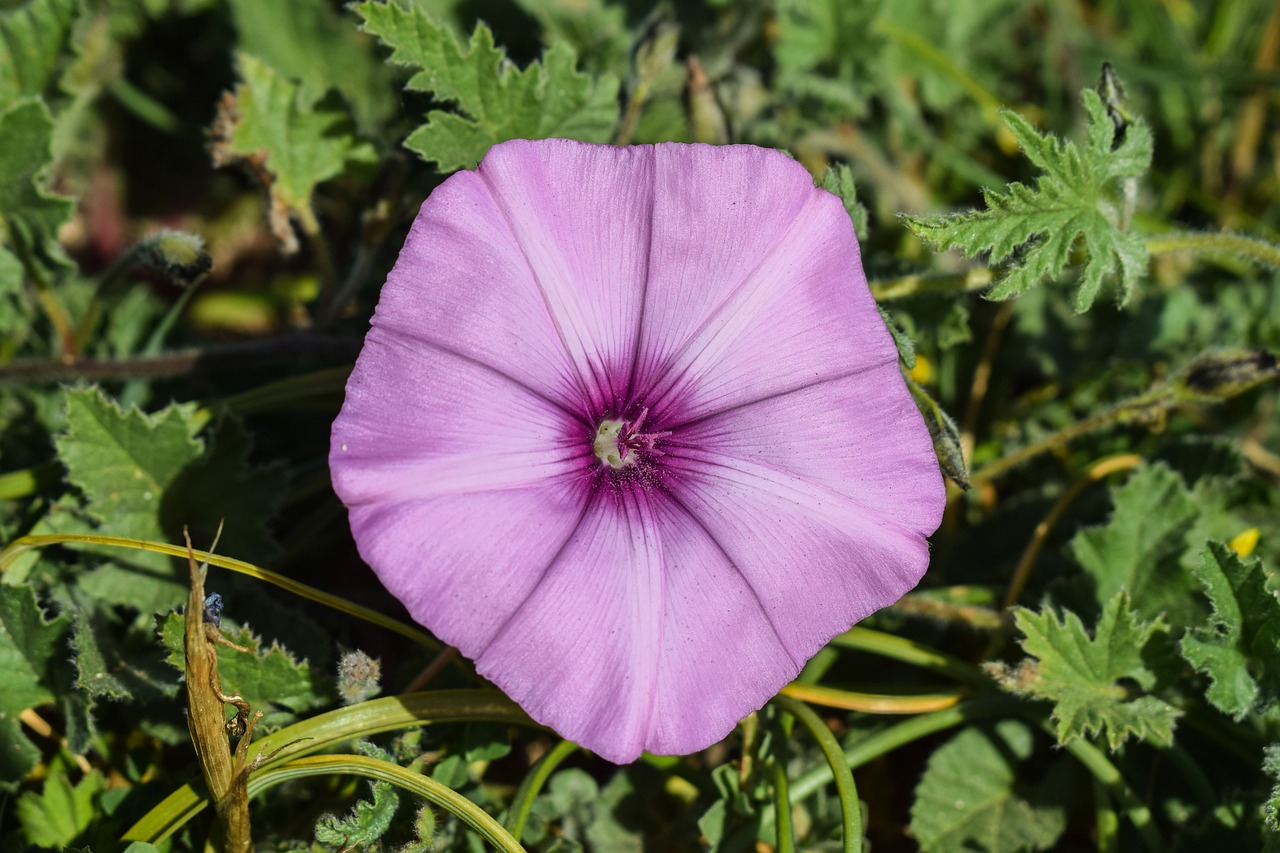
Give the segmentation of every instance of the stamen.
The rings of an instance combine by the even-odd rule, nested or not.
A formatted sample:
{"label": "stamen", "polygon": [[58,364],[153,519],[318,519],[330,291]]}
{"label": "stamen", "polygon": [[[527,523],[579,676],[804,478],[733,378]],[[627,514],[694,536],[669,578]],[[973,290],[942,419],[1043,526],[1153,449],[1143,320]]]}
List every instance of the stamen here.
{"label": "stamen", "polygon": [[594,440],[593,449],[596,457],[604,464],[616,470],[637,464],[646,454],[654,456],[665,455],[655,447],[657,440],[670,435],[670,431],[646,433],[640,432],[649,413],[647,408],[642,408],[635,420],[630,422],[620,419],[609,419],[601,422]]}

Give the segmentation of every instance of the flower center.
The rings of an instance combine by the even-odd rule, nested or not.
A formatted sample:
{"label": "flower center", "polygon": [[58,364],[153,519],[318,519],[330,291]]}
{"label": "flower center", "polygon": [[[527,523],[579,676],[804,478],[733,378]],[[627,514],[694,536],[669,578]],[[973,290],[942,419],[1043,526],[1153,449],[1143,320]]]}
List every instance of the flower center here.
{"label": "flower center", "polygon": [[594,453],[601,463],[613,469],[622,469],[637,464],[647,455],[664,455],[655,448],[656,440],[670,435],[670,431],[643,433],[642,429],[648,410],[644,408],[633,422],[618,418],[602,420],[596,432],[593,446]]}

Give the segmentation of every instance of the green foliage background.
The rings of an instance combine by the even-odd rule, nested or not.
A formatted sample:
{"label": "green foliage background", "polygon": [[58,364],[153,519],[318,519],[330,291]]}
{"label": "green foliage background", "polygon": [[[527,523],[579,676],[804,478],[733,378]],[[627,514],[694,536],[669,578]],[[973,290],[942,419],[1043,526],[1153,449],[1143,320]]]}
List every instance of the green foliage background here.
{"label": "green foliage background", "polygon": [[[1275,395],[1280,316],[1280,8],[1268,1],[736,0],[668,4],[629,0],[0,0],[0,545],[0,777],[0,849],[205,850],[208,811],[147,834],[198,771],[180,689],[186,561],[75,535],[181,543],[182,530],[224,554],[328,592],[340,608],[215,567],[207,585],[226,599],[225,634],[251,652],[219,651],[224,690],[243,695],[285,743],[318,734],[318,715],[374,693],[401,694],[436,660],[428,693],[482,687],[473,672],[414,631],[366,621],[356,606],[403,618],[356,556],[325,468],[328,429],[379,289],[420,201],[442,180],[506,138],[563,136],[602,143],[741,142],[784,148],[844,201],[862,241],[864,262],[947,473],[955,483],[923,586],[822,650],[787,693],[816,707],[836,749],[777,703],[748,718],[728,740],[697,755],[613,767],[540,730],[463,709],[452,721],[374,730],[387,704],[358,704],[348,766],[254,794],[251,816],[259,850],[478,850],[483,844],[448,805],[429,807],[394,773],[365,786],[350,768],[394,766],[462,793],[533,851],[803,850],[952,851],[1280,850],[1280,416]],[[855,780],[866,820],[848,810]]]}

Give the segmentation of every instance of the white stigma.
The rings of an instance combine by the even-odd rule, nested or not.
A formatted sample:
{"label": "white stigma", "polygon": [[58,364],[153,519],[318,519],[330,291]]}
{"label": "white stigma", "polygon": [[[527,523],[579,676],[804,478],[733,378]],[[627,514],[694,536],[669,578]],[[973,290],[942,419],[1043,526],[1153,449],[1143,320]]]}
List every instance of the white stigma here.
{"label": "white stigma", "polygon": [[602,421],[597,431],[593,447],[596,457],[604,464],[616,470],[635,463],[636,454],[627,452],[626,446],[620,439],[625,422],[619,418]]}

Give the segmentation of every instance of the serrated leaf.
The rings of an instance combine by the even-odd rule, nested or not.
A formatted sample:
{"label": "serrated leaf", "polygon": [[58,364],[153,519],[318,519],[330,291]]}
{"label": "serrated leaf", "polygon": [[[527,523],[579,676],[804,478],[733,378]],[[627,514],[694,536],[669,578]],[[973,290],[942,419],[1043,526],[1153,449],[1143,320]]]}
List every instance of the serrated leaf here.
{"label": "serrated leaf", "polygon": [[98,522],[110,524],[113,534],[155,539],[163,535],[158,523],[162,496],[183,468],[201,456],[202,445],[194,438],[190,407],[172,406],[150,417],[133,408],[123,411],[97,388],[67,391],[66,432],[54,439],[60,457],[68,471],[68,479],[83,492],[87,499],[86,511]]}
{"label": "serrated leaf", "polygon": [[1103,734],[1113,750],[1132,735],[1163,746],[1172,743],[1174,722],[1181,712],[1153,695],[1137,695],[1136,687],[1148,691],[1156,687],[1173,651],[1166,624],[1160,618],[1144,623],[1130,607],[1129,593],[1121,591],[1106,603],[1091,637],[1077,615],[1069,610],[1061,620],[1051,607],[1037,613],[1021,607],[1014,611],[1016,625],[1024,636],[1021,645],[1034,662],[1028,660],[1012,673],[999,674],[1004,687],[1010,691],[1053,701],[1057,736],[1061,743],[1096,734]]}
{"label": "serrated leaf", "polygon": [[211,151],[215,166],[242,163],[269,189],[269,224],[287,254],[296,251],[299,243],[290,218],[312,219],[311,204],[313,191],[321,183],[342,174],[350,163],[371,161],[373,148],[356,140],[354,125],[340,97],[308,92],[253,55],[241,52],[236,58],[240,81],[233,92],[224,96],[211,135]]}
{"label": "serrated leaf", "polygon": [[1163,464],[1140,465],[1123,485],[1112,489],[1113,512],[1106,524],[1081,530],[1070,542],[1071,553],[1084,569],[1098,605],[1112,599],[1121,589],[1128,591],[1141,616],[1148,618],[1163,614],[1177,627],[1198,622],[1204,612],[1194,595],[1198,588],[1180,561],[1187,548],[1187,534],[1200,510],[1179,476]]}
{"label": "serrated leaf", "polygon": [[1208,626],[1191,629],[1181,640],[1181,654],[1194,668],[1210,676],[1210,685],[1205,694],[1211,704],[1238,720],[1254,709],[1265,711],[1273,707],[1280,698],[1280,601],[1267,584],[1267,576],[1258,558],[1243,560],[1223,543],[1210,542],[1196,573],[1214,609]]}
{"label": "serrated leaf", "polygon": [[[268,557],[274,549],[264,525],[276,506],[283,486],[283,471],[273,468],[255,470],[247,468],[248,438],[233,419],[219,419],[207,448],[194,434],[197,428],[192,405],[171,406],[153,415],[122,409],[96,389],[67,390],[67,429],[54,440],[71,482],[84,494],[84,514],[99,527],[77,520],[73,512],[49,516],[42,522],[48,529],[63,532],[87,532],[97,529],[116,535],[179,542],[183,525],[190,526],[197,541],[210,542],[219,524],[225,522],[222,552],[248,558]],[[172,608],[186,597],[186,566],[166,556],[114,549],[90,549],[112,561],[81,575],[77,584],[89,596],[151,612]]]}
{"label": "serrated leaf", "polygon": [[[234,643],[256,649],[254,653],[239,652],[225,647],[218,647],[218,669],[224,693],[241,695],[254,709],[266,712],[260,724],[268,729],[290,723],[297,715],[312,710],[332,701],[332,691],[323,675],[316,673],[306,661],[298,661],[278,643],[262,650],[255,634],[247,627],[230,630],[225,622],[223,634]],[[172,612],[162,619],[160,632],[161,640],[169,652],[167,661],[181,671],[184,661],[183,641],[184,617]]]}
{"label": "serrated leaf", "polygon": [[0,242],[21,245],[51,263],[60,262],[64,256],[56,238],[57,231],[69,219],[74,208],[73,200],[48,193],[40,177],[50,161],[50,147],[54,123],[46,106],[38,100],[26,99],[17,101],[0,113]]}
{"label": "serrated leaf", "polygon": [[105,780],[99,771],[93,770],[73,787],[65,774],[49,774],[40,793],[29,791],[19,797],[16,808],[17,817],[31,843],[60,850],[83,834],[99,815],[98,801],[106,786]]}
{"label": "serrated leaf", "polygon": [[38,96],[46,93],[60,61],[79,8],[79,0],[33,0],[23,7],[0,13],[0,107],[23,96]]}
{"label": "serrated leaf", "polygon": [[1022,294],[1040,282],[1060,275],[1069,262],[1078,239],[1089,256],[1082,271],[1075,307],[1079,313],[1089,309],[1106,279],[1117,281],[1121,304],[1146,272],[1148,253],[1144,240],[1126,231],[1114,203],[1122,182],[1142,177],[1151,162],[1152,134],[1139,118],[1129,125],[1121,143],[1115,146],[1115,129],[1097,92],[1084,90],[1082,97],[1089,121],[1088,140],[1083,146],[1037,130],[1018,114],[1006,110],[1001,115],[1027,157],[1044,172],[1032,187],[1015,182],[1002,191],[984,191],[986,210],[953,215],[905,217],[913,231],[942,250],[959,249],[969,257],[987,252],[993,265],[1019,255],[988,294],[991,299],[1006,299]]}
{"label": "serrated leaf", "polygon": [[47,620],[37,601],[34,590],[28,586],[15,587],[0,585],[0,719],[15,719],[23,711],[33,706],[54,701],[57,686],[56,669],[63,654],[62,643],[70,627],[70,621],[64,614]]}
{"label": "serrated leaf", "polygon": [[406,84],[409,90],[431,93],[436,99],[454,102],[461,114],[432,109],[425,123],[410,135],[404,145],[445,172],[474,166],[494,143],[516,138],[538,139],[559,136],[600,143],[609,140],[618,118],[618,78],[606,74],[596,78],[576,71],[576,55],[566,42],[556,41],[540,60],[523,69],[514,68],[495,45],[491,31],[482,23],[477,25],[465,50],[446,28],[432,20],[422,9],[376,0],[366,0],[352,7],[363,19],[363,29],[381,39],[392,51],[390,62],[417,69]]}
{"label": "serrated leaf", "polygon": [[1006,720],[990,728],[968,727],[933,752],[915,794],[911,812],[911,830],[924,853],[967,853],[978,850],[1000,853],[1048,849],[1058,840],[1066,825],[1066,803],[1056,802],[1044,791],[1019,793],[1019,765],[1033,755],[1034,735],[1029,727],[1015,720]]}
{"label": "serrated leaf", "polygon": [[113,700],[131,699],[139,702],[176,697],[179,685],[171,670],[154,658],[154,641],[150,636],[142,637],[130,626],[120,624],[119,620],[105,608],[86,607],[76,610],[73,615],[72,646],[77,673],[75,686],[93,696]]}

